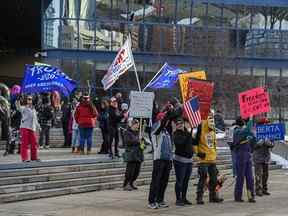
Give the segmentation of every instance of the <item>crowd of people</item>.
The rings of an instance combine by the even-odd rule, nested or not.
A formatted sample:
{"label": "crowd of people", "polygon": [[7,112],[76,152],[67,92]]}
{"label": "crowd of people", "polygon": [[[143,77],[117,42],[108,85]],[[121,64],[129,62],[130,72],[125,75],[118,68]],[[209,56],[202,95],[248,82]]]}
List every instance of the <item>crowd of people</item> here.
{"label": "crowd of people", "polygon": [[[124,102],[122,94],[118,93],[112,97],[104,97],[100,100],[93,100],[88,93],[77,92],[72,98],[62,100],[57,92],[45,93],[37,96],[27,95],[14,97],[11,101],[11,134],[19,129],[20,137],[20,153],[22,162],[39,161],[38,152],[38,142],[41,148],[49,148],[49,132],[51,127],[62,125],[64,137],[63,146],[72,148],[72,154],[91,154],[93,130],[96,126],[97,122],[102,134],[103,140],[99,154],[107,154],[111,158],[120,158],[119,145],[120,136],[124,147],[123,159],[127,164],[123,186],[124,191],[137,190],[136,181],[141,171],[141,164],[144,160],[144,150],[147,143],[152,143],[153,168],[147,207],[154,209],[168,207],[165,197],[165,193],[171,171],[174,166],[176,178],[175,189],[176,205],[180,207],[193,204],[187,197],[187,193],[194,159],[198,161],[198,172],[199,178],[196,191],[196,203],[200,205],[204,204],[203,194],[207,188],[209,192],[209,202],[220,203],[224,201],[219,192],[223,183],[219,178],[220,174],[217,168],[217,144],[214,111],[210,111],[208,119],[202,121],[198,128],[192,128],[183,114],[182,104],[175,98],[170,100],[160,108],[154,102],[152,119],[146,121],[144,130],[148,136],[148,141],[142,136],[144,132],[139,130],[144,125],[142,120],[129,117],[129,102]],[[230,134],[228,142],[232,153],[233,173],[235,180],[234,198],[236,202],[243,202],[243,190],[244,180],[246,180],[248,199],[251,203],[255,202],[255,196],[271,195],[268,191],[268,179],[270,155],[270,151],[274,144],[271,140],[256,140],[254,128],[255,124],[265,124],[270,123],[264,118],[252,118],[245,120],[239,117],[230,129]],[[252,162],[254,162],[255,170],[255,181],[256,191],[254,187],[254,178],[252,170]],[[16,147],[12,145],[7,149],[12,154]],[[30,148],[31,156],[27,155]],[[38,141],[37,130],[40,134]]]}

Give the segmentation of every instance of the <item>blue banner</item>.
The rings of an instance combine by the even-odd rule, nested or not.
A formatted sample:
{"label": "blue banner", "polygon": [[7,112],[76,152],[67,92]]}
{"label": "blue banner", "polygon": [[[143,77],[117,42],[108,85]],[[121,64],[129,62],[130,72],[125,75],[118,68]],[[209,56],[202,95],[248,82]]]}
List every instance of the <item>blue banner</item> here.
{"label": "blue banner", "polygon": [[256,134],[257,140],[263,139],[267,139],[266,138],[272,141],[279,140],[284,140],[285,138],[285,124],[281,123],[277,123],[279,124],[275,124],[257,125],[256,128]]}
{"label": "blue banner", "polygon": [[158,72],[160,75],[147,86],[148,87],[155,89],[166,88],[171,88],[174,86],[178,79],[178,74],[184,72],[184,71],[176,67],[170,66],[169,66],[166,62]]}
{"label": "blue banner", "polygon": [[22,92],[25,93],[37,93],[46,92],[57,91],[67,96],[76,88],[76,82],[70,78],[58,68],[56,67],[41,65],[25,65],[25,73],[24,78],[22,84]]}

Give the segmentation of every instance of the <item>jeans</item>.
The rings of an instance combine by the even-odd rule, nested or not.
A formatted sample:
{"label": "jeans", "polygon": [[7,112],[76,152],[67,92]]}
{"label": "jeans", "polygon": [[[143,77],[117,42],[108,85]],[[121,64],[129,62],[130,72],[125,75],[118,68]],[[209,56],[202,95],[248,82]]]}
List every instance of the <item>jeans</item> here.
{"label": "jeans", "polygon": [[170,171],[172,167],[172,161],[168,160],[154,160],[153,163],[152,179],[151,181],[149,195],[148,202],[151,203],[156,203],[154,202],[160,203],[164,201],[164,195],[168,184],[170,173]]}
{"label": "jeans", "polygon": [[39,145],[42,146],[43,144],[44,138],[45,136],[45,146],[49,146],[50,130],[50,126],[42,125],[41,126],[41,130],[40,134]]}
{"label": "jeans", "polygon": [[87,142],[87,150],[91,150],[92,144],[92,138],[93,128],[79,128],[80,136],[80,150],[84,150],[85,144],[86,140]]}
{"label": "jeans", "polygon": [[189,182],[192,171],[192,163],[183,163],[175,160],[173,161],[174,165],[174,166],[176,177],[175,189],[176,197],[177,200],[186,200],[186,196]]}
{"label": "jeans", "polygon": [[73,129],[72,134],[72,147],[78,147],[79,145],[79,139],[80,141],[79,136],[79,128],[75,129]]}
{"label": "jeans", "polygon": [[199,180],[197,186],[197,199],[202,199],[204,191],[205,184],[208,176],[209,174],[209,197],[213,199],[214,198],[216,197],[217,176],[217,171],[216,164],[212,163],[210,164],[200,163],[198,166],[198,170]]}

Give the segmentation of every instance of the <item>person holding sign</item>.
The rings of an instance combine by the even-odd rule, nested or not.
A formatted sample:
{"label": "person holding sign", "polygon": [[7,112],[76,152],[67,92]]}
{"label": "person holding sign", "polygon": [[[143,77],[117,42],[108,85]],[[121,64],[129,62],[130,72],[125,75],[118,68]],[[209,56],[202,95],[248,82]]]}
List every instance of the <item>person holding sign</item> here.
{"label": "person holding sign", "polygon": [[125,179],[123,185],[123,189],[127,191],[136,190],[137,190],[137,188],[134,184],[134,183],[139,175],[140,171],[141,163],[143,162],[144,158],[143,150],[144,150],[141,144],[141,141],[139,137],[139,127],[140,125],[138,120],[137,119],[133,119],[130,127],[125,131],[124,136],[125,153],[123,154],[124,160],[127,163],[125,175]]}
{"label": "person holding sign", "polygon": [[[268,186],[267,181],[268,183],[269,169],[269,164],[271,156],[271,150],[274,146],[274,144],[269,138],[265,138],[257,141],[256,145],[254,146],[253,159],[255,170],[255,178],[256,196],[269,195],[271,194],[268,191]],[[265,118],[259,120],[257,125],[262,125],[269,124],[269,121]]]}
{"label": "person holding sign", "polygon": [[254,134],[253,135],[252,130],[253,122],[251,116],[250,119],[245,126],[245,123],[243,119],[241,123],[237,123],[242,127],[234,129],[233,144],[235,149],[236,155],[236,172],[237,170],[236,178],[236,182],[235,186],[234,195],[235,202],[244,202],[242,199],[243,187],[244,183],[244,179],[246,179],[247,193],[248,197],[248,201],[255,204],[254,185],[252,167],[252,159],[251,157],[253,149],[253,145],[254,145],[256,140]]}

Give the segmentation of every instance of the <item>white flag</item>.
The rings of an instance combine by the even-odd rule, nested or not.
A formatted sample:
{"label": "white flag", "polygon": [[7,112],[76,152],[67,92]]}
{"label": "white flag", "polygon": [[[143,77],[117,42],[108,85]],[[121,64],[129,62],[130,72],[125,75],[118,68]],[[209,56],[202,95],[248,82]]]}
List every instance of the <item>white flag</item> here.
{"label": "white flag", "polygon": [[130,35],[129,35],[123,46],[122,46],[113,62],[109,68],[108,71],[103,78],[101,82],[102,82],[104,89],[105,90],[109,89],[118,79],[118,78],[128,70],[134,65],[134,59],[132,53],[131,46],[131,42]]}

